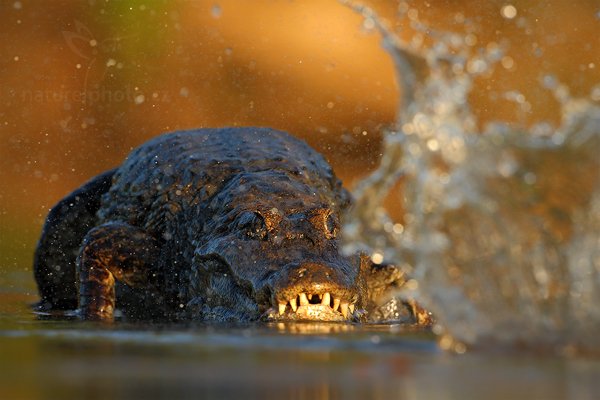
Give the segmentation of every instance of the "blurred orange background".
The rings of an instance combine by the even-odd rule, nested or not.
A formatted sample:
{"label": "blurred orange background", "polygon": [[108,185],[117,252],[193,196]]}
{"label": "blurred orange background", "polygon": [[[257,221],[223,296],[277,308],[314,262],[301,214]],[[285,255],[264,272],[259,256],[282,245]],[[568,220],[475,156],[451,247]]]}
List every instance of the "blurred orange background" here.
{"label": "blurred orange background", "polygon": [[[15,273],[30,274],[32,254],[44,217],[55,202],[95,174],[119,164],[132,148],[161,133],[181,129],[237,125],[268,126],[284,130],[303,138],[325,155],[348,187],[377,166],[382,131],[394,123],[399,95],[391,59],[381,46],[379,34],[364,27],[362,16],[334,0],[142,1],[20,1],[0,2],[0,93],[0,289],[10,287]],[[515,1],[516,14],[509,19],[502,12],[508,1],[409,1],[412,15],[436,30],[465,32],[465,20],[474,28],[475,47],[494,42],[506,49],[506,57],[491,75],[476,81],[471,103],[482,124],[499,119],[517,124],[559,120],[557,104],[538,82],[544,74],[553,74],[577,95],[589,95],[592,86],[600,82],[600,4],[597,0]],[[397,1],[362,1],[373,8],[407,40],[414,36],[406,17],[399,17]],[[523,114],[514,103],[502,99],[504,91],[520,90],[532,107]]]}

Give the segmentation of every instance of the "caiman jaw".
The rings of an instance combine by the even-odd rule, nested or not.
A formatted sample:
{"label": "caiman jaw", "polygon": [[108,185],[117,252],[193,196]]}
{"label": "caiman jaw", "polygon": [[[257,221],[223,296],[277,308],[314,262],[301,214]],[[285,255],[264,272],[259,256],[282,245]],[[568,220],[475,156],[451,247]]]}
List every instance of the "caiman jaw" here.
{"label": "caiman jaw", "polygon": [[360,320],[364,313],[362,309],[364,294],[361,290],[364,286],[361,280],[361,276],[354,271],[351,265],[343,260],[336,264],[329,264],[325,262],[305,262],[299,265],[291,264],[287,267],[283,268],[271,278],[268,288],[271,309],[267,310],[266,316],[268,320],[277,321],[306,321],[339,322]]}
{"label": "caiman jaw", "polygon": [[308,293],[302,292],[288,300],[284,299],[278,299],[274,305],[275,307],[269,310],[268,315],[268,319],[277,320],[283,319],[288,320],[307,320],[330,321],[345,321],[354,316],[356,301],[352,301],[339,297],[334,297],[330,292],[318,293]]}

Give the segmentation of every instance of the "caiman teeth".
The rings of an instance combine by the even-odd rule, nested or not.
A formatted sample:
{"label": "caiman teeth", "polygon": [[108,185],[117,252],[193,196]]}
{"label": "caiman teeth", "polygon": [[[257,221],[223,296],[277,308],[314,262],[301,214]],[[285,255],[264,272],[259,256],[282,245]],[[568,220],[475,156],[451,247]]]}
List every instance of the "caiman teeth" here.
{"label": "caiman teeth", "polygon": [[290,302],[289,302],[291,307],[294,312],[296,312],[297,308],[297,302],[295,297],[294,299],[290,300]]}
{"label": "caiman teeth", "polygon": [[322,294],[322,300],[321,304],[329,306],[330,304],[330,295],[327,291],[323,296]]}
{"label": "caiman teeth", "polygon": [[348,317],[348,310],[349,304],[346,302],[342,302],[340,305],[340,310],[343,316],[346,318]]}
{"label": "caiman teeth", "polygon": [[340,299],[338,298],[334,298],[333,305],[333,310],[336,311],[337,311],[338,308],[340,304]]}
{"label": "caiman teeth", "polygon": [[301,293],[299,296],[300,301],[300,305],[303,306],[308,306],[309,304],[309,302],[306,294],[305,293]]}
{"label": "caiman teeth", "polygon": [[[304,291],[292,299],[290,300],[278,300],[276,306],[279,315],[285,315],[288,303],[289,303],[290,307],[293,312],[299,312],[299,307],[320,307],[324,306],[331,307],[332,310],[340,313],[345,318],[347,318],[355,312],[355,304],[332,296],[330,292],[327,292],[319,294],[310,294],[310,298]],[[314,303],[317,297],[320,299],[320,303]]]}

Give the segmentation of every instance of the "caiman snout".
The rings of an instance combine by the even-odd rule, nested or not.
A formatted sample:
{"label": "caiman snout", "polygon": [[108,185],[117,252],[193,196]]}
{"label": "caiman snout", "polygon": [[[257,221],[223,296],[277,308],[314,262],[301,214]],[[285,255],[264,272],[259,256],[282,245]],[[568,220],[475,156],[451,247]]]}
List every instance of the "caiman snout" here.
{"label": "caiman snout", "polygon": [[352,280],[348,277],[357,274],[348,274],[348,267],[343,266],[329,265],[322,263],[305,263],[295,266],[289,266],[281,271],[273,282],[272,301],[273,307],[268,317],[275,320],[308,320],[331,321],[342,321],[353,319],[358,312],[357,305],[360,296],[356,279]]}

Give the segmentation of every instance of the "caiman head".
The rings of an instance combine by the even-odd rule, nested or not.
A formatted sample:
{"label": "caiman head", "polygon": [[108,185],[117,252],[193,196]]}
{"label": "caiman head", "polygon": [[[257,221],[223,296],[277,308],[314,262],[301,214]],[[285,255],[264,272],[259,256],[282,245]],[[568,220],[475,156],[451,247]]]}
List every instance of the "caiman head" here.
{"label": "caiman head", "polygon": [[348,202],[347,192],[316,186],[285,172],[264,171],[236,176],[214,197],[203,214],[207,215],[202,234],[196,246],[194,265],[201,281],[197,303],[205,318],[249,318],[260,317],[273,321],[292,320],[343,321],[360,320],[366,300],[364,272],[368,260],[358,256],[345,258],[340,252],[338,238],[340,227],[340,213]]}

